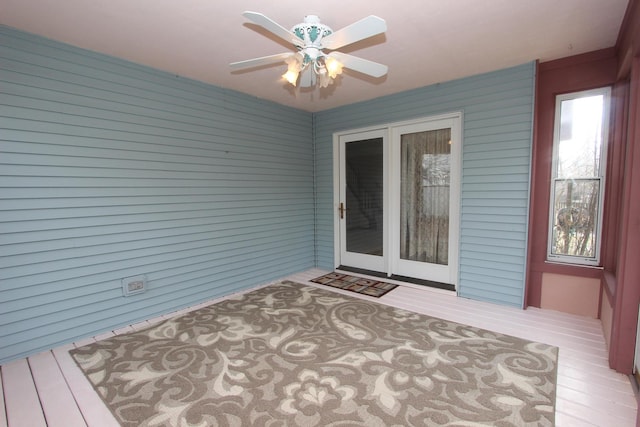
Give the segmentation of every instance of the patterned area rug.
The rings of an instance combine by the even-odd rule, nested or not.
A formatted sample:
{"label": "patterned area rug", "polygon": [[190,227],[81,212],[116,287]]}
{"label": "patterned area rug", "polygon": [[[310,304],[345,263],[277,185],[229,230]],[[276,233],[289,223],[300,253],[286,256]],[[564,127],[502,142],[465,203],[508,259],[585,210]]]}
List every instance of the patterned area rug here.
{"label": "patterned area rug", "polygon": [[554,419],[557,348],[422,315],[322,289],[283,281],[162,322],[144,330],[117,336],[72,350],[71,354],[118,421],[124,426],[415,426],[442,425],[553,426]]}
{"label": "patterned area rug", "polygon": [[380,297],[384,295],[399,286],[398,285],[344,274],[335,272],[334,272],[309,280],[312,282],[350,291],[375,297]]}

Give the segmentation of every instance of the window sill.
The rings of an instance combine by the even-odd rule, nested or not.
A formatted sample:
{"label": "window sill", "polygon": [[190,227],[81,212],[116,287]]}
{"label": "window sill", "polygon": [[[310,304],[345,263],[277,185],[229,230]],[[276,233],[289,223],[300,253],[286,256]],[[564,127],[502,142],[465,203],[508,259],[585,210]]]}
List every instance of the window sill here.
{"label": "window sill", "polygon": [[567,267],[583,268],[599,270],[604,270],[603,266],[584,264],[565,262],[549,260],[545,260],[544,262],[545,264],[562,266]]}
{"label": "window sill", "polygon": [[592,278],[602,278],[604,268],[601,266],[594,266],[575,264],[563,263],[551,261],[540,261],[538,262],[533,262],[530,267],[530,270],[540,273],[548,273],[581,277]]}

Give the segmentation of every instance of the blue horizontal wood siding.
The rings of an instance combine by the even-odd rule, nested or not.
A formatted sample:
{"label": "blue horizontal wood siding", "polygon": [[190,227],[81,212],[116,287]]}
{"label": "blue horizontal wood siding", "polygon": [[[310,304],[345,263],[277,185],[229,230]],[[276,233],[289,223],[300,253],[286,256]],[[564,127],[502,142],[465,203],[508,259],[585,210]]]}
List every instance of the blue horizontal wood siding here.
{"label": "blue horizontal wood siding", "polygon": [[463,111],[463,158],[458,291],[460,296],[520,307],[523,301],[526,259],[526,250],[535,72],[535,63],[528,63],[516,67],[439,84],[317,113],[314,117],[317,220],[316,225],[317,262],[319,267],[330,269],[334,268],[333,189],[333,155],[332,136],[335,132],[390,123],[456,111]]}
{"label": "blue horizontal wood siding", "polygon": [[[312,114],[20,32],[0,26],[0,362],[246,288],[314,266],[314,211]],[[148,276],[148,292],[123,298],[120,279],[142,274]]]}

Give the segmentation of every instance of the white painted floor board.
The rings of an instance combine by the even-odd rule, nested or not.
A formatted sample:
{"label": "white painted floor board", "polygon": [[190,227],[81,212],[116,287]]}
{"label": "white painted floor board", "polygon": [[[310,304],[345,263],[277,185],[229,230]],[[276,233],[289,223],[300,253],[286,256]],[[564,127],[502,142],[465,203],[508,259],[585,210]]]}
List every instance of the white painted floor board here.
{"label": "white painted floor board", "polygon": [[[400,286],[381,298],[358,296],[366,299],[436,317],[515,336],[525,339],[559,346],[556,423],[560,427],[630,427],[636,425],[637,402],[629,377],[608,369],[606,345],[599,320],[533,308],[521,310],[456,297],[452,292],[414,286]],[[102,338],[148,327],[157,322],[190,311],[184,309],[115,330],[43,353],[8,363],[0,368],[0,427],[14,427],[47,425],[103,427],[111,427],[119,425],[69,355],[68,350]],[[334,289],[308,282],[309,280],[328,272],[318,268],[284,278],[324,289]],[[190,308],[195,309],[217,302],[219,298]],[[64,423],[58,423],[62,414],[68,415]],[[336,290],[347,295],[359,296],[351,292]]]}
{"label": "white painted floor board", "polygon": [[2,366],[2,370],[5,398],[6,410],[8,425],[13,426],[46,427],[46,423],[36,388],[32,378],[30,369],[26,359],[19,359]]}
{"label": "white painted floor board", "polygon": [[54,349],[53,353],[80,410],[88,426],[93,427],[117,427],[119,424],[105,405],[99,396],[93,389],[91,385],[69,354],[69,350],[73,348],[72,344]]}
{"label": "white painted floor board", "polygon": [[86,427],[86,424],[72,394],[51,351],[32,356],[27,359],[29,363],[48,427]]}
{"label": "white painted floor board", "polygon": [[2,376],[1,369],[0,370],[0,427],[7,427],[7,424],[6,411],[4,403],[5,401],[4,396],[4,392],[2,380]]}

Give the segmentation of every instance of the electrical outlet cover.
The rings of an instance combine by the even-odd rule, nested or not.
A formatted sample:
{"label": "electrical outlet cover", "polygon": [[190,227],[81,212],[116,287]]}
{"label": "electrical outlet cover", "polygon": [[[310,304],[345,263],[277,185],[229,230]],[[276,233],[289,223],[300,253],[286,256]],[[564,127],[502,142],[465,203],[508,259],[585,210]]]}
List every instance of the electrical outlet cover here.
{"label": "electrical outlet cover", "polygon": [[122,291],[124,296],[128,296],[138,294],[146,291],[147,285],[147,280],[145,275],[141,275],[137,276],[129,277],[121,280],[122,287]]}

